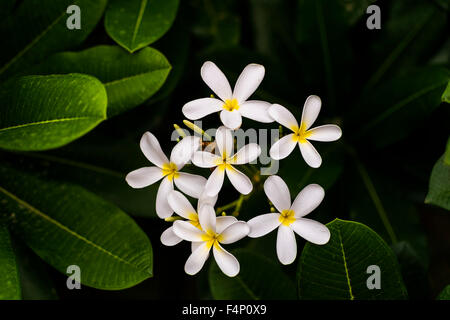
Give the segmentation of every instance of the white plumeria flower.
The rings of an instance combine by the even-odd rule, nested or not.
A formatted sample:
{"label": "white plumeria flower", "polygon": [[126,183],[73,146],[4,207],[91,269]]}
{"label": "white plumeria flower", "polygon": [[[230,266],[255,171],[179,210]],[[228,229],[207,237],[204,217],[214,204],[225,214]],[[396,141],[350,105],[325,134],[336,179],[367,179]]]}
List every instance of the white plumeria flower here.
{"label": "white plumeria flower", "polygon": [[[168,199],[169,204],[174,212],[197,228],[201,229],[199,221],[198,213],[201,207],[204,205],[214,206],[217,200],[217,196],[213,197],[209,197],[204,194],[198,199],[197,212],[193,207],[187,198],[180,192],[174,190],[169,192]],[[163,244],[167,246],[174,246],[183,240],[174,233],[172,225],[163,232],[160,239]],[[230,216],[221,216],[217,218],[217,228],[218,232],[223,231],[228,226],[237,221],[236,217]],[[193,249],[195,248],[194,243],[193,244]]]}
{"label": "white plumeria flower", "polygon": [[126,176],[126,180],[129,185],[134,188],[142,188],[150,185],[162,179],[161,183],[158,190],[156,200],[156,211],[158,216],[163,219],[172,215],[173,211],[167,200],[168,192],[174,189],[173,182],[184,193],[195,198],[199,198],[203,190],[207,180],[202,176],[181,172],[180,171],[191,158],[193,153],[200,147],[200,138],[193,136],[187,136],[175,145],[171,152],[170,162],[163,152],[159,143],[155,136],[149,132],[145,132],[140,141],[140,148],[147,159],[156,166],[140,168],[131,172]]}
{"label": "white plumeria flower", "polygon": [[316,184],[311,184],[305,187],[297,196],[292,204],[289,190],[285,182],[278,176],[275,175],[268,178],[264,184],[264,189],[267,196],[279,212],[260,215],[247,222],[250,228],[249,237],[256,238],[267,234],[277,228],[278,230],[276,248],[279,261],[285,265],[290,264],[295,260],[297,253],[297,246],[294,232],[306,240],[315,244],[322,245],[327,243],[330,238],[330,231],[326,226],[318,222],[303,217],[310,213],[320,204],[324,197],[324,191],[322,187]]}
{"label": "white plumeria flower", "polygon": [[185,267],[185,273],[192,275],[198,273],[202,268],[209,255],[211,248],[213,248],[213,255],[219,267],[227,276],[231,277],[235,276],[239,273],[240,267],[238,260],[231,254],[222,248],[221,244],[231,244],[247,236],[249,228],[245,222],[241,221],[234,222],[228,225],[224,228],[223,224],[221,225],[220,217],[216,217],[215,211],[213,207],[209,205],[202,205],[198,214],[200,229],[189,222],[179,220],[174,222],[173,229],[174,233],[179,237],[185,240],[193,242],[193,251],[186,262]]}
{"label": "white plumeria flower", "polygon": [[269,123],[274,121],[270,116],[267,111],[271,103],[257,100],[247,100],[254,92],[261,82],[265,74],[265,70],[263,66],[258,64],[250,64],[246,66],[240,75],[236,83],[233,92],[227,79],[221,70],[212,61],[206,61],[201,68],[201,76],[204,81],[220,99],[212,98],[203,98],[191,101],[184,105],[182,109],[183,114],[189,119],[196,120],[215,112],[220,112],[220,118],[223,124],[227,127],[234,130],[240,127],[242,122],[242,117],[265,123]]}
{"label": "white plumeria flower", "polygon": [[317,96],[311,95],[306,99],[302,114],[300,127],[295,118],[289,110],[278,104],[273,104],[268,111],[271,116],[275,121],[294,132],[283,137],[271,146],[270,155],[273,159],[278,160],[285,158],[290,154],[298,143],[302,155],[307,164],[314,168],[318,168],[322,164],[322,159],[320,155],[309,140],[318,141],[334,141],[339,139],[342,134],[340,127],[332,124],[320,126],[310,129],[319,114],[321,107],[321,99]]}
{"label": "white plumeria flower", "polygon": [[219,152],[220,156],[214,154],[209,152],[202,151],[198,151],[193,154],[192,161],[196,166],[204,168],[215,168],[207,180],[205,187],[205,193],[209,196],[214,196],[218,194],[223,185],[225,172],[234,187],[242,194],[247,194],[251,192],[253,188],[251,180],[243,173],[232,166],[235,165],[240,165],[248,163],[258,158],[261,152],[261,148],[255,143],[248,144],[241,148],[237,153],[233,155],[233,150],[234,142],[231,130],[223,126],[217,128],[215,139],[216,145]]}

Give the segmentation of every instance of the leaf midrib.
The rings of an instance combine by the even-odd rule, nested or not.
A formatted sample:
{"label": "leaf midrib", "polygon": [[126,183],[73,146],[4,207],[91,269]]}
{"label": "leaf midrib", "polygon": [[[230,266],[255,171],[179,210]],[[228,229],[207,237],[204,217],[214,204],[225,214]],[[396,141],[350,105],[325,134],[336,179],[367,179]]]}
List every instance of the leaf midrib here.
{"label": "leaf midrib", "polygon": [[339,241],[341,249],[344,265],[346,276],[348,287],[351,301],[352,300],[356,299],[355,298],[352,291],[351,281],[349,276],[349,272],[348,270],[346,257],[342,239],[341,232],[339,227],[337,227],[338,237],[339,235]]}
{"label": "leaf midrib", "polygon": [[138,15],[132,38],[131,45],[132,48],[129,49],[134,50],[135,42],[137,36],[138,30],[141,24],[143,15],[145,11],[147,4],[147,0],[142,0],[141,3],[140,9]]}
{"label": "leaf midrib", "polygon": [[103,84],[105,87],[108,86],[114,85],[121,82],[135,79],[140,77],[149,75],[153,73],[161,71],[170,70],[170,66],[166,67],[168,68],[160,68],[152,70],[152,71],[140,73],[114,80],[108,82],[104,82]]}
{"label": "leaf midrib", "polygon": [[82,241],[91,246],[97,250],[110,256],[116,260],[120,262],[130,266],[136,269],[141,272],[146,273],[146,270],[141,270],[135,265],[115,254],[74,231],[44,213],[27,202],[21,199],[17,196],[0,186],[0,192],[1,192],[24,207],[29,209],[29,211],[35,214],[76,238]]}
{"label": "leaf midrib", "polygon": [[46,124],[62,122],[71,121],[88,120],[86,119],[99,120],[105,119],[102,117],[96,117],[86,116],[84,117],[79,117],[65,118],[46,120],[40,121],[27,123],[8,127],[2,128],[0,128],[0,132],[10,130],[37,125],[42,125]]}

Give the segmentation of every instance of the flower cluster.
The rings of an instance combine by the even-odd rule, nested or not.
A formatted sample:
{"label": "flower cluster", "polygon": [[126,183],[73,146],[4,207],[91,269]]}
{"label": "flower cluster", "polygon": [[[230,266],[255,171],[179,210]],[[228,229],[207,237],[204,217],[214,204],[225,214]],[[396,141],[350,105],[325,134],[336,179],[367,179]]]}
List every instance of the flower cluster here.
{"label": "flower cluster", "polygon": [[[319,167],[322,161],[321,157],[310,141],[333,141],[339,139],[342,133],[337,125],[324,125],[311,128],[321,109],[321,99],[316,96],[309,96],[306,100],[299,125],[292,113],[286,108],[280,105],[257,100],[248,100],[263,80],[265,70],[262,65],[250,64],[245,67],[238,79],[233,90],[222,71],[212,62],[207,61],[201,68],[201,77],[220,100],[212,97],[198,99],[185,104],[182,109],[183,114],[190,120],[197,120],[212,113],[219,112],[223,125],[216,130],[213,148],[205,148],[200,136],[185,136],[173,147],[169,160],[163,152],[159,143],[155,136],[149,132],[145,133],[140,142],[141,151],[154,166],[141,168],[129,173],[125,179],[132,188],[142,188],[161,181],[156,198],[156,212],[159,217],[168,221],[174,221],[172,226],[165,230],[161,236],[161,241],[164,245],[173,246],[184,240],[191,243],[191,253],[185,265],[185,272],[191,275],[198,273],[202,268],[212,249],[217,264],[226,275],[232,277],[239,273],[240,267],[236,258],[221,246],[235,242],[247,236],[254,238],[262,236],[278,228],[276,248],[278,259],[283,264],[290,264],[295,260],[297,253],[295,233],[314,244],[323,245],[329,241],[330,233],[327,227],[320,223],[303,217],[315,209],[323,200],[325,193],[322,187],[316,184],[310,184],[300,192],[292,203],[288,186],[279,176],[273,175],[268,177],[264,183],[265,194],[278,212],[267,213],[257,216],[246,222],[240,221],[234,216],[217,216],[214,208],[226,175],[235,189],[244,196],[252,193],[253,187],[251,179],[237,168],[257,160],[261,153],[260,145],[251,142],[234,153],[233,131],[241,127],[243,117],[265,123],[277,122],[292,131],[274,143],[270,149],[270,157],[276,160],[284,159],[291,153],[297,144],[306,163],[313,168]],[[212,171],[208,179],[201,176],[180,171],[190,161],[199,168],[208,168]],[[196,210],[183,193],[198,200]],[[178,217],[171,217],[175,212]],[[176,192],[174,185],[180,190]]]}

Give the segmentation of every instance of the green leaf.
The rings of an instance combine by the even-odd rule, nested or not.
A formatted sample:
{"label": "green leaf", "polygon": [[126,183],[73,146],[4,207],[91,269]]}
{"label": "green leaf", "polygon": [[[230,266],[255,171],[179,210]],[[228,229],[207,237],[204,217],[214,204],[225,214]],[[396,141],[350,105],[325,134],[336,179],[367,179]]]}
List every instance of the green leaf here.
{"label": "green leaf", "polygon": [[450,211],[450,166],[444,162],[444,155],[439,158],[439,159],[432,169],[429,185],[429,190],[427,195],[425,199],[425,203],[430,204],[436,205]]}
{"label": "green leaf", "polygon": [[17,300],[21,299],[21,291],[18,268],[14,251],[11,243],[11,239],[8,230],[4,225],[0,225],[0,300]]}
{"label": "green leaf", "polygon": [[157,218],[155,207],[148,199],[156,199],[159,183],[140,189],[133,189],[125,181],[126,174],[131,170],[149,165],[148,160],[143,156],[138,144],[132,139],[121,138],[111,141],[107,138],[99,138],[91,139],[87,136],[67,146],[45,153],[18,153],[2,152],[0,157],[10,165],[19,170],[37,174],[44,180],[48,179],[77,184],[113,203],[130,215],[149,218]]}
{"label": "green leaf", "polygon": [[[309,243],[305,245],[300,259],[298,277],[299,295],[301,299],[369,300],[378,299],[405,299],[407,295],[394,253],[389,247],[373,230],[362,224],[355,222],[337,219],[327,224],[331,232],[331,239],[326,245],[320,246]],[[367,280],[374,272],[367,273],[367,268],[372,265],[377,265],[380,269],[381,289],[368,289]]]}
{"label": "green leaf", "polygon": [[447,142],[446,149],[444,156],[444,162],[446,165],[450,165],[450,137]]}
{"label": "green leaf", "polygon": [[[7,43],[3,46],[0,55],[0,79],[7,77],[32,64],[40,61],[47,56],[56,52],[74,47],[82,43],[95,27],[102,16],[106,4],[106,0],[28,0],[22,2],[13,15],[9,16],[0,26],[0,35],[1,39],[8,39]],[[79,5],[81,12],[81,29],[77,30],[69,30],[66,25],[66,20],[71,15],[66,13],[68,5]]]}
{"label": "green leaf", "polygon": [[360,123],[364,123],[359,137],[368,137],[373,144],[378,147],[384,147],[405,138],[413,129],[423,124],[424,120],[440,105],[442,93],[447,85],[450,77],[450,72],[446,69],[435,67],[426,67],[385,82],[365,97],[361,107],[357,110],[353,116]]}
{"label": "green leaf", "polygon": [[438,296],[437,299],[440,300],[450,300],[450,285],[447,285],[441,292]]}
{"label": "green leaf", "polygon": [[441,99],[443,102],[450,103],[450,80],[447,84],[447,86],[443,94],[442,95]]}
{"label": "green leaf", "polygon": [[65,275],[69,265],[78,265],[81,270],[81,283],[98,289],[117,290],[131,287],[152,276],[152,249],[149,240],[145,234],[128,215],[110,203],[78,186],[39,179],[4,166],[0,168],[0,201],[3,207],[3,218],[7,220],[13,231],[44,260]]}
{"label": "green leaf", "polygon": [[171,69],[171,66],[165,57],[158,50],[148,47],[134,54],[130,54],[121,48],[116,46],[111,46],[101,45],[78,52],[65,52],[56,54],[49,58],[42,64],[28,71],[31,74],[53,74],[76,73],[83,73],[91,75],[99,79],[105,86],[108,98],[108,107],[107,111],[108,117],[111,117],[135,107],[139,105],[145,101],[158,91],[165,81]]}
{"label": "green leaf", "polygon": [[110,0],[105,15],[105,29],[109,36],[120,45],[131,52],[133,52],[146,46],[155,41],[165,34],[172,24],[175,18],[178,6],[178,0],[129,0],[125,1],[119,0]]}
{"label": "green leaf", "polygon": [[13,79],[3,84],[0,88],[0,100],[3,106],[0,122],[0,148],[15,150],[43,150],[62,146],[80,137],[89,131],[106,118],[106,112],[107,100],[105,88],[98,80],[90,76],[78,74],[70,74],[68,75],[28,76]]}
{"label": "green leaf", "polygon": [[223,300],[258,300],[262,299],[269,300],[287,300],[296,299],[296,292],[294,283],[285,275],[279,266],[266,258],[249,250],[243,249],[238,249],[232,252],[238,260],[240,264],[240,273],[236,276],[231,278],[223,274],[215,262],[211,264],[209,271],[209,281],[212,294],[214,299]]}

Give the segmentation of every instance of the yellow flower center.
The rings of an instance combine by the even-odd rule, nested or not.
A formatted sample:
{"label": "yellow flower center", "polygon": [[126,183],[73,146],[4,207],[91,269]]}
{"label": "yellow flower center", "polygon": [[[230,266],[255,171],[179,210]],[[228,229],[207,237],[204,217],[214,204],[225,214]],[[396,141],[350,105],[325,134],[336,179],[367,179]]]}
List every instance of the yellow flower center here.
{"label": "yellow flower center", "polygon": [[170,182],[171,181],[174,179],[179,177],[179,174],[177,170],[177,166],[173,163],[171,162],[163,165],[162,172],[163,172],[163,176],[167,176]]}
{"label": "yellow flower center", "polygon": [[241,107],[239,105],[237,99],[233,98],[234,99],[229,99],[225,100],[225,102],[223,106],[223,109],[230,111],[237,110]]}
{"label": "yellow flower center", "polygon": [[190,213],[189,216],[189,223],[190,223],[194,226],[201,230],[202,230],[201,226],[199,222],[199,219],[198,214],[194,213]]}
{"label": "yellow flower center", "polygon": [[226,156],[225,151],[223,155],[222,154],[222,159],[218,159],[215,164],[216,164],[219,169],[219,170],[223,171],[227,169],[233,169],[232,165],[231,164],[233,160],[234,157],[233,157],[229,159]]}
{"label": "yellow flower center", "polygon": [[296,219],[294,215],[295,215],[295,212],[292,210],[283,210],[280,214],[279,220],[283,225],[288,226],[293,223]]}
{"label": "yellow flower center", "polygon": [[302,123],[299,128],[294,126],[290,129],[294,132],[293,138],[292,138],[295,142],[304,143],[305,143],[307,138],[311,135],[311,131],[307,131],[306,128],[306,124]]}
{"label": "yellow flower center", "polygon": [[220,243],[223,239],[222,240],[222,235],[215,233],[210,230],[202,236],[202,241],[208,242],[207,243],[207,248],[209,249],[213,246],[217,248],[215,249],[219,249],[219,241]]}

